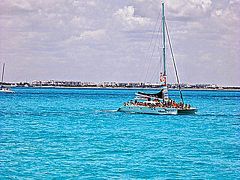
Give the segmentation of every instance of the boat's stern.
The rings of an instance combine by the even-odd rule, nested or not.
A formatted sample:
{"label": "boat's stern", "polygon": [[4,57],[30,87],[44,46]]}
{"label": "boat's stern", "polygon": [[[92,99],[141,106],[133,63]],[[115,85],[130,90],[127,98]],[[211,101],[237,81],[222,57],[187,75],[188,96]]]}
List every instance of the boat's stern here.
{"label": "boat's stern", "polygon": [[194,114],[198,111],[197,110],[196,108],[191,108],[187,109],[179,109],[177,110],[177,114],[182,115],[189,115]]}

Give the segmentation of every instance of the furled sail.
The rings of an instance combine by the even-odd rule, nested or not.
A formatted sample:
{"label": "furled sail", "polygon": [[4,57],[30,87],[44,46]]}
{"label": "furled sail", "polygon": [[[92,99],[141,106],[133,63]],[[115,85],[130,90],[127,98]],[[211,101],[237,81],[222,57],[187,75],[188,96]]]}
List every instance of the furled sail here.
{"label": "furled sail", "polygon": [[135,95],[141,96],[148,97],[153,97],[161,99],[165,98],[164,97],[163,89],[159,92],[154,94],[141,92],[139,92]]}

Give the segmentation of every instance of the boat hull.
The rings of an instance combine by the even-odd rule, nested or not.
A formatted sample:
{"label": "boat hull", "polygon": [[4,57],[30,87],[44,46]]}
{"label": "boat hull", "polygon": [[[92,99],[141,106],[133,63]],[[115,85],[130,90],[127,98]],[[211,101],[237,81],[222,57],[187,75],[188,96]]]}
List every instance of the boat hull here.
{"label": "boat hull", "polygon": [[147,114],[164,115],[180,115],[195,114],[195,113],[197,110],[195,108],[187,109],[167,108],[159,107],[155,107],[137,106],[123,106],[118,109],[119,112],[137,113],[142,114]]}
{"label": "boat hull", "polygon": [[191,108],[189,109],[178,109],[178,113],[176,114],[183,115],[194,114],[198,111],[197,110],[196,108]]}
{"label": "boat hull", "polygon": [[14,91],[10,90],[0,89],[0,93],[14,93]]}

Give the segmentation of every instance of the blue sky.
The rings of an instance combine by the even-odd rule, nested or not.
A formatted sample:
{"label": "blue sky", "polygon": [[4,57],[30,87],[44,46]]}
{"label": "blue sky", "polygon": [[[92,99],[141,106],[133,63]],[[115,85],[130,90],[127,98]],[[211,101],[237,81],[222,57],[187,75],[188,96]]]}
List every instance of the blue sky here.
{"label": "blue sky", "polygon": [[[98,82],[107,81],[130,82],[147,81],[156,82],[158,78],[158,71],[160,66],[156,51],[151,59],[152,49],[150,45],[153,36],[153,45],[157,36],[153,34],[161,7],[160,0],[38,0],[0,0],[0,62],[6,62],[6,81],[59,80],[73,80]],[[166,18],[168,24],[181,81],[187,83],[214,83],[222,85],[240,85],[240,60],[240,0],[165,0],[166,6]],[[171,60],[168,51],[168,78],[171,83],[175,81]]]}

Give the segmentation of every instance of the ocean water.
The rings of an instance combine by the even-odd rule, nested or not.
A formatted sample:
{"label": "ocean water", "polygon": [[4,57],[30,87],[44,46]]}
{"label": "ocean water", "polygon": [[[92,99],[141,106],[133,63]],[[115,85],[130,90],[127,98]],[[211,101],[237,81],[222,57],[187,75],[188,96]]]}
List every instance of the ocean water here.
{"label": "ocean water", "polygon": [[[52,179],[57,178],[68,179],[239,179],[240,175],[240,92],[222,91],[183,91],[186,102],[198,107],[199,111],[196,115],[167,115],[161,116],[157,115],[129,114],[115,111],[122,103],[134,97],[135,90],[83,89],[40,89],[20,88],[15,90],[16,94],[0,94],[0,179]],[[170,96],[177,99],[178,91],[170,91]]]}

